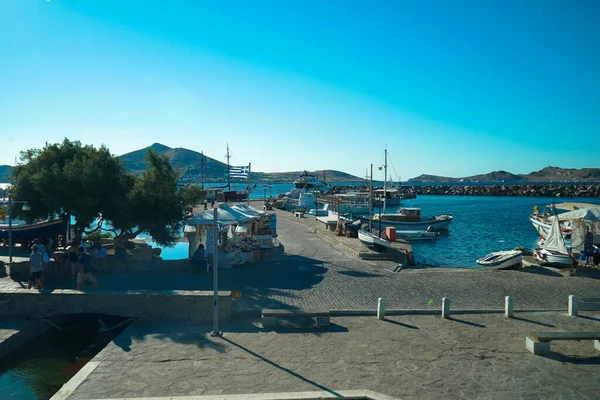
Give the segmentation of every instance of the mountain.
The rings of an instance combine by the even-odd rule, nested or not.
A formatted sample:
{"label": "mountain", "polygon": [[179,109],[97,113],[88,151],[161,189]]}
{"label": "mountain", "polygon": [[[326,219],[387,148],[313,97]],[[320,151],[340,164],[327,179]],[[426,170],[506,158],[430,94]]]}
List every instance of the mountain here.
{"label": "mountain", "polygon": [[[178,169],[183,173],[182,180],[193,180],[192,177],[196,177],[200,182],[202,173],[202,154],[198,152],[183,148],[173,148],[157,143],[155,143],[147,148],[141,149],[119,156],[120,159],[124,162],[125,168],[134,173],[141,173],[149,166],[145,159],[148,148],[160,154],[165,154],[169,159],[173,167]],[[226,179],[227,171],[227,164],[204,155],[205,172],[206,176],[215,179]]]}
{"label": "mountain", "polygon": [[[169,159],[172,165],[182,172],[182,176],[181,181],[187,183],[196,183],[201,181],[202,177],[202,154],[195,151],[183,148],[173,148],[157,143],[155,143],[147,148],[141,149],[119,156],[128,170],[135,173],[140,173],[148,167],[145,157],[149,148],[160,154],[165,154]],[[251,182],[258,183],[286,183],[293,182],[303,171],[269,173],[257,172],[251,171]],[[205,163],[205,179],[208,181],[216,181],[223,182],[227,180],[227,164],[204,155]],[[363,179],[340,171],[332,170],[312,171],[316,177],[325,177],[328,182],[353,181],[359,181]],[[240,182],[239,178],[236,182]]]}
{"label": "mountain", "polygon": [[8,165],[0,165],[0,183],[7,182],[8,180],[8,176],[10,175],[12,167]]}
{"label": "mountain", "polygon": [[411,182],[511,182],[600,182],[600,168],[566,169],[550,166],[538,171],[532,172],[528,174],[514,174],[504,171],[494,171],[490,173],[471,176],[460,178],[455,178],[432,175],[423,175],[407,180]]}

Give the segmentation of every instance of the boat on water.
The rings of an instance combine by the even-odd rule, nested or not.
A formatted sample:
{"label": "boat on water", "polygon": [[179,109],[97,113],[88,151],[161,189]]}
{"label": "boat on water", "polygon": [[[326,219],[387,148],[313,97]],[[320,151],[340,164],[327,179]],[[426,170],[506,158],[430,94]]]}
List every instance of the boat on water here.
{"label": "boat on water", "polygon": [[513,268],[516,267],[521,267],[522,259],[522,252],[517,250],[511,250],[507,251],[500,251],[491,253],[475,261],[483,267],[496,270]]}
{"label": "boat on water", "polygon": [[317,192],[321,194],[327,193],[331,188],[331,186],[323,181],[318,179],[315,175],[310,173],[306,171],[302,171],[304,172],[293,182],[294,187],[288,192],[283,195],[279,195],[283,198],[298,199],[301,193],[312,193]]}
{"label": "boat on water", "polygon": [[547,235],[542,246],[533,250],[534,257],[543,265],[562,267],[567,267],[572,265],[572,258],[566,247],[563,235],[560,226],[558,218],[553,218],[550,230]]}
{"label": "boat on water", "polygon": [[407,230],[412,231],[416,230],[419,231],[431,229],[435,230],[435,231],[448,229],[449,224],[453,221],[453,217],[447,214],[434,216],[427,218],[422,218],[420,208],[400,208],[397,213],[389,214],[375,214],[373,218],[373,223],[380,224],[385,227],[395,227],[399,231]]}
{"label": "boat on water", "polygon": [[[12,233],[12,240],[15,242],[20,242],[24,243],[35,238],[44,237],[54,237],[60,235],[66,235],[69,223],[69,219],[67,215],[64,215],[58,218],[47,220],[31,224],[25,224],[13,225],[11,229]],[[9,236],[9,229],[8,224],[0,224],[0,239],[8,240]]]}
{"label": "boat on water", "polygon": [[339,213],[368,214],[370,209],[369,198],[369,193],[355,192],[347,192],[349,193],[337,194],[334,196],[337,202],[337,208]]}
{"label": "boat on water", "polygon": [[439,232],[435,230],[431,229],[432,230],[396,230],[396,238],[404,239],[409,241],[424,240],[428,240],[435,239],[439,237]]}
{"label": "boat on water", "polygon": [[[529,217],[530,221],[540,236],[544,238],[548,236],[554,217],[558,218],[563,237],[566,241],[570,240],[572,225],[572,221],[576,219],[582,219],[588,221],[596,221],[600,219],[600,205],[588,203],[580,203],[566,202],[568,203],[554,204],[546,206],[544,212],[540,212],[538,207],[534,205],[534,211]],[[594,241],[600,242],[600,234]],[[555,210],[567,211],[560,213]]]}
{"label": "boat on water", "polygon": [[361,242],[366,246],[376,251],[383,251],[391,246],[390,241],[380,238],[372,233],[362,229],[358,230],[358,237]]}

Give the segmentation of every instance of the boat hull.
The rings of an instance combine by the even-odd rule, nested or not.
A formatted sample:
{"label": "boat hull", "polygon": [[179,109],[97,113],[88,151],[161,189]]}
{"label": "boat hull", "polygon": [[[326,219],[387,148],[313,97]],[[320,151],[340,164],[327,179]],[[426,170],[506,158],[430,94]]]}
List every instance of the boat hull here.
{"label": "boat hull", "polygon": [[491,253],[475,261],[484,268],[496,270],[507,269],[518,267],[520,267],[522,263],[522,252],[514,250],[512,251],[503,251]]}
{"label": "boat hull", "polygon": [[534,257],[543,265],[562,267],[568,267],[572,266],[572,259],[570,255],[556,252],[552,252],[545,249],[535,249],[533,252]]}
{"label": "boat hull", "polygon": [[376,251],[383,251],[390,247],[391,243],[384,239],[378,237],[367,231],[360,229],[358,232],[358,237],[361,242],[366,246]]}
{"label": "boat hull", "polygon": [[[417,231],[426,230],[430,227],[437,231],[440,230],[446,230],[449,226],[452,221],[452,216],[438,216],[433,219],[423,220],[415,222],[399,221],[381,220],[381,226],[384,227],[395,227],[398,232],[400,230],[405,231]],[[373,226],[379,226],[380,220],[373,219]]]}
{"label": "boat hull", "polygon": [[[30,225],[20,225],[12,227],[12,240],[18,242],[27,241],[36,238],[48,236],[49,237],[54,237],[58,235],[67,233],[68,225],[68,217],[65,216],[60,218],[46,221]],[[8,227],[1,226],[0,231],[0,239],[8,239],[9,235],[9,231]]]}
{"label": "boat hull", "polygon": [[429,231],[423,230],[419,231],[397,230],[396,235],[397,238],[404,239],[409,241],[422,240],[429,240],[434,239],[439,237],[439,233],[436,231]]}

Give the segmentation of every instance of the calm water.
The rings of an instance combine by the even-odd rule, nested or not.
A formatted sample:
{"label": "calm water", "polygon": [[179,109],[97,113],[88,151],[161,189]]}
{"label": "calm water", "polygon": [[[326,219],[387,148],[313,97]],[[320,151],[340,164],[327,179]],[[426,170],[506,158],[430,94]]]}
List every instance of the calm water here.
{"label": "calm water", "polygon": [[570,201],[600,204],[600,199],[524,197],[445,196],[419,196],[418,198],[404,201],[401,206],[387,209],[393,211],[400,207],[421,207],[423,217],[441,214],[452,214],[454,218],[448,233],[433,241],[426,241],[413,244],[416,264],[422,266],[459,267],[478,268],[475,260],[493,251],[508,250],[521,246],[531,249],[535,247],[538,235],[528,219],[535,205],[545,206],[555,201],[559,203]]}
{"label": "calm water", "polygon": [[[89,358],[77,358],[89,345],[98,339],[96,332],[99,326],[97,320],[100,316],[110,327],[123,319],[116,317],[92,315],[81,315],[76,317],[71,317],[58,325],[67,331],[53,329],[34,339],[16,352],[5,358],[0,358],[0,399],[29,400],[46,400],[50,398],[72,377],[82,368],[90,357],[94,356],[101,347],[85,356]],[[123,328],[111,331],[110,338],[118,334]],[[102,346],[110,340],[109,338],[102,342]]]}

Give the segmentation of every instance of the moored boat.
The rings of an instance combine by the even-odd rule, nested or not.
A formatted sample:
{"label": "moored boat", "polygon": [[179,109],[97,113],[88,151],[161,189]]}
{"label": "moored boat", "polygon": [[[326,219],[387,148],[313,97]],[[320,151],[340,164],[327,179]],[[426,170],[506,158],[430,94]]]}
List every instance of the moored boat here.
{"label": "moored boat", "polygon": [[554,217],[550,230],[541,247],[533,250],[533,255],[541,264],[546,265],[562,267],[570,266],[572,263],[572,259],[566,247],[559,223],[559,219]]}
{"label": "moored boat", "polygon": [[376,251],[382,251],[391,246],[391,243],[387,240],[380,238],[365,230],[361,229],[358,232],[358,237],[361,242],[368,247]]}
{"label": "moored boat", "polygon": [[382,226],[389,227],[387,226],[394,227],[398,230],[427,230],[430,228],[437,231],[447,229],[453,218],[451,215],[439,215],[424,219],[421,216],[421,212],[420,208],[401,208],[396,214],[376,214],[373,218],[373,223],[381,223]]}
{"label": "moored boat", "polygon": [[483,267],[490,269],[506,269],[516,267],[520,267],[522,260],[522,252],[517,250],[511,250],[507,251],[500,251],[491,253],[475,261]]}
{"label": "moored boat", "polygon": [[396,238],[404,239],[409,241],[424,240],[430,240],[439,237],[439,232],[432,230],[396,230]]}
{"label": "moored boat", "polygon": [[[54,237],[59,235],[63,235],[67,234],[69,219],[67,215],[64,215],[56,219],[52,219],[28,225],[13,225],[11,229],[12,233],[12,240],[15,242],[25,242],[35,238],[48,236],[49,237]],[[8,226],[3,224],[4,225],[0,225],[0,239],[8,240],[9,236],[9,230]]]}

